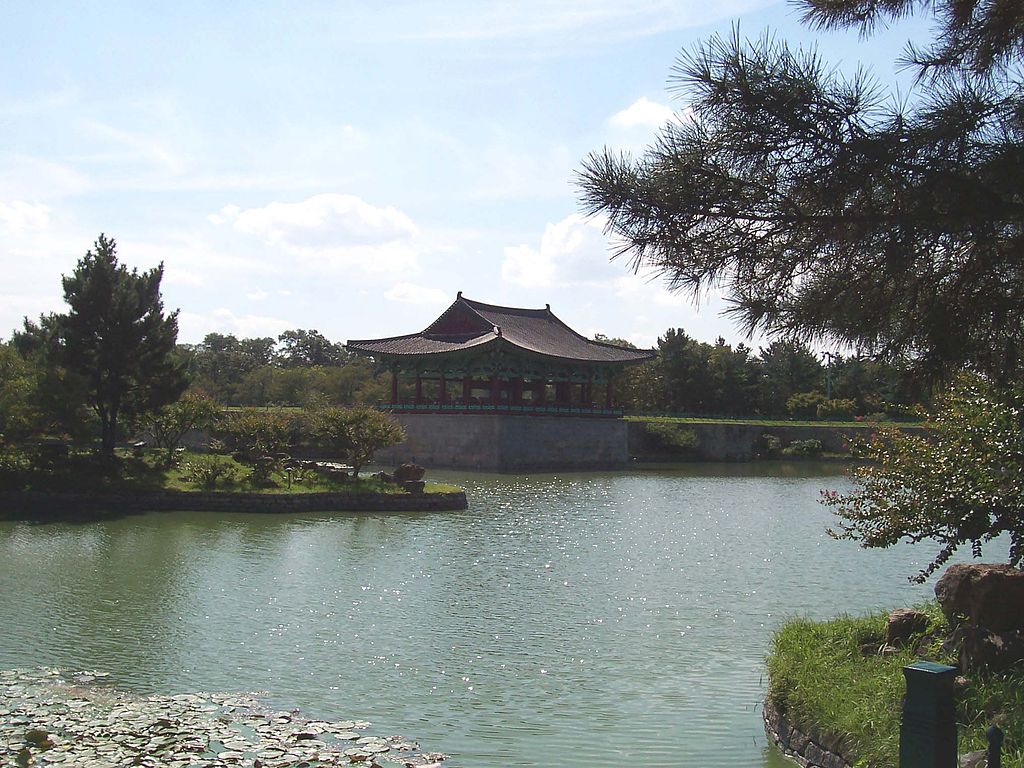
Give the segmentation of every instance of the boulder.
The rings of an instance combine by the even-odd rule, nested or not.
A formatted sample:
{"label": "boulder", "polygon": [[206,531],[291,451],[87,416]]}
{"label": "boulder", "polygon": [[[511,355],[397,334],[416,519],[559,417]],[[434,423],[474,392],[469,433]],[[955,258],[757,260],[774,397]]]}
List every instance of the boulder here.
{"label": "boulder", "polygon": [[426,470],[422,467],[413,463],[404,463],[395,469],[393,476],[396,482],[421,481]]}
{"label": "boulder", "polygon": [[968,626],[962,628],[962,642],[960,654],[960,666],[963,671],[985,671],[996,674],[1004,672],[1024,661],[1024,630],[999,633],[982,627]]}
{"label": "boulder", "polygon": [[965,563],[951,565],[935,584],[936,597],[946,617],[953,626],[965,617],[970,623],[998,633],[1024,629],[1024,571],[1006,564],[981,564]]}
{"label": "boulder", "polygon": [[912,637],[927,630],[929,623],[929,618],[927,614],[910,608],[901,608],[893,611],[889,614],[885,641],[887,645],[896,648],[904,646]]}

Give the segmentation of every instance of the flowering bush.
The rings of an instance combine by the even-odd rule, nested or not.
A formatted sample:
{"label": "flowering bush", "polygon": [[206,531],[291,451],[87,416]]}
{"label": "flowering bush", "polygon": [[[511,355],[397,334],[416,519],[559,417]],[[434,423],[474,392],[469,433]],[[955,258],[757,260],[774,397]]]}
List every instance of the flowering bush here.
{"label": "flowering bush", "polygon": [[884,427],[869,441],[855,451],[870,462],[854,467],[852,474],[862,487],[847,495],[823,491],[822,502],[834,509],[841,522],[829,533],[836,538],[859,541],[863,547],[888,547],[902,540],[914,542],[933,539],[942,547],[931,563],[913,579],[920,582],[936,571],[962,546],[969,544],[975,557],[980,557],[983,544],[1005,533],[1010,537],[1009,563],[1020,568],[1024,555],[1024,386],[997,387],[982,377],[963,375],[945,396],[923,436],[900,431],[897,427]]}

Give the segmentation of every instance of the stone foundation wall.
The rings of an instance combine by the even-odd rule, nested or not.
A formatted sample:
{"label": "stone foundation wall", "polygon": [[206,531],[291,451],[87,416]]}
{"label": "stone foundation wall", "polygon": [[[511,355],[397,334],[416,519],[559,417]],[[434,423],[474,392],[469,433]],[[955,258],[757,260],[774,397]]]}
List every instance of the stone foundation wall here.
{"label": "stone foundation wall", "polygon": [[377,463],[395,466],[409,460],[432,469],[443,467],[506,472],[619,469],[626,467],[628,461],[626,421],[617,419],[491,414],[431,414],[395,414],[407,433],[403,443],[378,452],[373,459]]}
{"label": "stone foundation wall", "polygon": [[90,517],[157,511],[199,511],[253,513],[413,511],[436,511],[466,509],[467,500],[464,492],[423,494],[325,493],[279,494],[157,491],[151,492],[125,492],[106,494],[65,493],[36,491],[32,492],[0,494],[0,517],[40,520],[63,519],[84,516]]}
{"label": "stone foundation wall", "polygon": [[800,729],[788,723],[767,698],[762,706],[766,733],[769,739],[789,758],[804,768],[851,768],[853,762],[841,753],[839,746],[825,743],[827,740],[812,734],[805,733]]}

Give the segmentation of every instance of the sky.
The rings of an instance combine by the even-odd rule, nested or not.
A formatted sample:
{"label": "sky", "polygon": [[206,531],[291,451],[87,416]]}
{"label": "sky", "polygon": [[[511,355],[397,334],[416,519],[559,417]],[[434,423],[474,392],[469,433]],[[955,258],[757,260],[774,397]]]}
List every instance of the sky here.
{"label": "sky", "polygon": [[671,67],[680,53],[717,34],[757,38],[767,31],[795,47],[814,48],[844,72],[864,66],[883,87],[906,82],[893,63],[908,39],[923,39],[927,21],[914,18],[864,41],[854,32],[819,33],[801,26],[795,7],[775,0],[524,0],[209,2],[5,0],[0,18],[0,339],[21,326],[23,317],[64,310],[61,282],[102,232],[117,241],[120,262],[143,271],[162,263],[164,308],[179,311],[180,342],[197,343],[209,332],[275,337],[286,329],[315,329],[337,342],[421,331],[462,292],[469,298],[496,304],[550,308],[585,336],[602,333],[649,348],[671,326],[702,340],[756,343],[720,314],[726,304],[714,293],[700,298],[670,293],[656,275],[633,273],[625,261],[612,259],[602,220],[583,216],[573,179],[587,154],[608,147],[641,154],[668,119],[685,119],[687,105],[667,90]]}

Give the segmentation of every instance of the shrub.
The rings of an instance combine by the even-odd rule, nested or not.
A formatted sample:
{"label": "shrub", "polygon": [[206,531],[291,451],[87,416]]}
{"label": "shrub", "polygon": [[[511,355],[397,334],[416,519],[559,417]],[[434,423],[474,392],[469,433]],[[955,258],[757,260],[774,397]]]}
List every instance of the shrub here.
{"label": "shrub", "polygon": [[4,442],[4,436],[0,434],[0,487],[12,489],[23,485],[31,468],[31,462],[25,452],[16,445]]}
{"label": "shrub", "polygon": [[240,459],[248,463],[261,456],[276,456],[289,453],[299,441],[306,428],[303,415],[291,412],[253,408],[245,408],[237,411],[229,412],[216,428],[216,436],[224,445],[226,449],[237,453]]}
{"label": "shrub", "polygon": [[671,453],[685,454],[694,452],[698,445],[698,439],[694,430],[685,428],[680,425],[666,422],[653,422],[649,421],[644,423],[644,432],[655,446]]}
{"label": "shrub", "polygon": [[143,425],[151,434],[158,447],[164,451],[164,461],[168,466],[172,464],[176,450],[185,434],[190,430],[206,428],[213,424],[221,409],[217,403],[201,392],[189,391],[175,402],[148,414],[143,420]]}
{"label": "shrub", "polygon": [[819,392],[814,391],[808,392],[797,393],[789,397],[786,402],[786,407],[791,417],[799,419],[812,420],[818,418],[818,407],[823,403],[828,402],[824,395]]}
{"label": "shrub", "polygon": [[195,456],[182,463],[180,468],[182,479],[205,490],[210,490],[235,484],[238,479],[238,472],[236,466],[223,458],[215,456]]}
{"label": "shrub", "polygon": [[820,456],[823,450],[822,441],[815,439],[794,441],[782,450],[783,455],[788,456],[809,457]]}
{"label": "shrub", "polygon": [[924,409],[919,405],[908,405],[887,402],[882,404],[882,408],[886,416],[893,421],[918,421],[925,417]]}
{"label": "shrub", "polygon": [[1024,466],[1024,384],[1001,387],[980,376],[964,374],[939,402],[939,407],[925,434],[906,433],[894,427],[880,428],[872,439],[858,448],[859,457],[869,460],[851,470],[862,489],[845,494],[826,492],[821,501],[832,507],[839,518],[838,529],[830,532],[835,537],[859,542],[864,547],[887,548],[902,540],[915,541],[931,540],[941,546],[930,562],[914,579],[921,582],[947,562],[960,547],[968,547],[975,557],[981,556],[984,544],[1005,535],[1009,542],[1008,564],[1019,567],[1024,563],[1024,485],[1020,481]]}
{"label": "shrub", "polygon": [[345,462],[353,467],[353,476],[357,476],[360,468],[370,461],[377,450],[399,443],[405,438],[404,431],[399,423],[390,415],[371,407],[356,406],[351,408],[335,407],[322,408],[314,414],[312,420],[314,434],[319,441],[339,455]]}
{"label": "shrub", "polygon": [[848,421],[854,418],[856,407],[856,402],[851,399],[830,399],[819,403],[816,409],[816,415],[819,420],[834,421]]}
{"label": "shrub", "polygon": [[783,446],[781,439],[774,435],[768,434],[763,434],[760,441],[761,445],[761,449],[760,454],[765,457],[776,457],[781,455]]}

